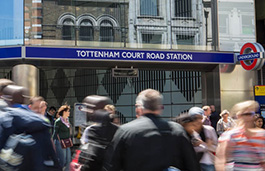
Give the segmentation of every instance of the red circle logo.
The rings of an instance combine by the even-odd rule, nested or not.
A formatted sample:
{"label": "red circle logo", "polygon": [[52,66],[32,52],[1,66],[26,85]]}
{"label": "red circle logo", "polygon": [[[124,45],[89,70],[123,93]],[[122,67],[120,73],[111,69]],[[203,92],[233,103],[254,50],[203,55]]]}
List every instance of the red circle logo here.
{"label": "red circle logo", "polygon": [[[240,61],[240,62],[242,66],[245,70],[256,70],[260,69],[263,65],[264,62],[263,59],[251,59],[253,60],[248,60]],[[242,47],[240,51],[240,55],[259,52],[264,52],[264,50],[262,46],[258,43],[245,43]]]}

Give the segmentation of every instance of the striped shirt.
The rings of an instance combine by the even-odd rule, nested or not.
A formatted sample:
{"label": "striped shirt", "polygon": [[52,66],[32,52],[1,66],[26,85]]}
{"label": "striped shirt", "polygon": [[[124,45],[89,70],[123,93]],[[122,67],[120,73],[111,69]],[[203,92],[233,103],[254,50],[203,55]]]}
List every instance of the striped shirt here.
{"label": "striped shirt", "polygon": [[236,128],[234,129],[223,133],[219,139],[219,143],[220,142],[228,141],[228,147],[230,152],[229,161],[231,161],[227,166],[231,169],[227,169],[227,170],[242,171],[262,171],[263,169],[260,164],[265,162],[265,130],[259,129],[261,130],[258,130],[251,136],[246,135],[244,129],[240,128]]}

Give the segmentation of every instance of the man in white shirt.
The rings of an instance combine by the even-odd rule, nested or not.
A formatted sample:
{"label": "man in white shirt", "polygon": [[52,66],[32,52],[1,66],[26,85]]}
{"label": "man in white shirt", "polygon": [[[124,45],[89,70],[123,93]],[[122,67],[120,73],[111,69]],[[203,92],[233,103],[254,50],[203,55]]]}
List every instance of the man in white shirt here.
{"label": "man in white shirt", "polygon": [[[198,136],[194,137],[197,140],[196,143],[193,143],[195,151],[196,151],[201,168],[202,171],[215,171],[214,162],[214,154],[216,150],[218,142],[218,139],[215,131],[213,127],[208,125],[203,125],[203,121],[202,120],[198,119],[200,120],[197,120],[196,124],[198,124],[197,130],[194,130],[196,135]],[[188,114],[191,116],[198,115],[202,117],[200,118],[202,119],[204,114],[204,110],[198,107],[193,107],[189,110]]]}

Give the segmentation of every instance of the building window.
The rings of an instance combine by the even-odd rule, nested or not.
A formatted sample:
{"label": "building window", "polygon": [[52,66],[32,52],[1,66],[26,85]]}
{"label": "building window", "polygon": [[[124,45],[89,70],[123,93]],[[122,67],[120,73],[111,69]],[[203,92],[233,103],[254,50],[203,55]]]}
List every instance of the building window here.
{"label": "building window", "polygon": [[160,34],[142,34],[142,43],[151,44],[160,44],[162,43],[161,39],[162,41],[162,35]]}
{"label": "building window", "polygon": [[222,33],[227,34],[228,32],[228,15],[223,14],[219,14],[219,21],[218,19],[219,23],[219,32]]}
{"label": "building window", "polygon": [[82,41],[93,41],[94,39],[94,33],[93,26],[91,22],[92,21],[87,20],[83,20],[80,25],[79,35],[79,39]]}
{"label": "building window", "polygon": [[254,21],[254,17],[252,16],[242,15],[242,34],[247,35],[255,35],[255,32],[254,31],[255,29],[254,24],[255,26]]}
{"label": "building window", "polygon": [[62,30],[62,36],[63,40],[74,40],[75,38],[75,29],[73,20],[69,19],[65,19],[67,20],[64,20]]}
{"label": "building window", "polygon": [[159,11],[159,1],[157,0],[140,0],[140,15],[149,16],[158,16],[159,14],[158,9]]}
{"label": "building window", "polygon": [[193,0],[175,0],[175,17],[192,17],[192,5],[191,1]]}
{"label": "building window", "polygon": [[101,22],[100,27],[100,41],[109,42],[113,42],[114,40],[114,31],[113,26],[111,22],[107,20],[105,20]]}
{"label": "building window", "polygon": [[195,44],[194,41],[194,36],[182,35],[176,35],[177,43],[179,45],[194,45]]}

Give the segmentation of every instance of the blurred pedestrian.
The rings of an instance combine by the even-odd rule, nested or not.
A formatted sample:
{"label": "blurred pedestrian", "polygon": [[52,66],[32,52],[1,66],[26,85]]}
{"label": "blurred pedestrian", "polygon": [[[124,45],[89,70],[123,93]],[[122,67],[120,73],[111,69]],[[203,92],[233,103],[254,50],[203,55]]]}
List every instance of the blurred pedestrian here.
{"label": "blurred pedestrian", "polygon": [[48,105],[46,101],[41,101],[40,104],[39,109],[39,113],[44,116],[45,116],[46,111],[47,107],[47,105]]}
{"label": "blurred pedestrian", "polygon": [[115,112],[115,108],[113,105],[111,106],[108,104],[111,103],[109,98],[108,97],[93,95],[91,95],[84,98],[83,103],[86,108],[85,112],[86,112],[88,118],[90,119],[88,123],[85,124],[88,126],[86,126],[84,131],[83,132],[81,139],[80,138],[81,144],[86,144],[88,141],[88,137],[89,129],[94,125],[96,125],[100,123],[96,122],[95,121],[92,116],[93,116],[93,114],[96,110],[101,109],[108,108],[109,114]]}
{"label": "blurred pedestrian", "polygon": [[215,171],[214,162],[214,154],[215,154],[218,141],[216,133],[213,127],[208,125],[203,125],[202,121],[205,111],[198,107],[194,107],[190,108],[188,113],[190,116],[194,116],[194,115],[199,119],[195,120],[196,126],[193,132],[193,145],[195,150],[197,154],[198,161],[200,162],[201,170],[204,171]]}
{"label": "blurred pedestrian", "polygon": [[217,123],[221,118],[219,114],[218,114],[214,105],[210,105],[211,113],[210,117],[211,125],[216,130]]}
{"label": "blurred pedestrian", "polygon": [[229,111],[227,110],[223,110],[220,114],[220,115],[222,118],[218,121],[217,126],[217,133],[219,136],[225,131],[231,130],[236,124],[234,120],[230,117],[229,116]]}
{"label": "blurred pedestrian", "polygon": [[[45,114],[47,107],[47,103],[48,102],[44,101],[44,98],[40,96],[35,96],[29,99],[30,102],[28,106],[24,105],[22,105],[22,109],[23,108],[27,110],[29,110],[35,113],[36,114],[48,123],[50,124],[50,128],[52,128],[53,127],[50,122],[48,118],[44,116],[46,115]],[[51,131],[50,133],[52,133]]]}
{"label": "blurred pedestrian", "polygon": [[259,105],[256,101],[251,100],[238,103],[232,108],[231,112],[232,116],[237,116],[237,126],[231,130],[224,132],[219,139],[219,142],[216,155],[216,167],[217,171],[232,170],[245,171],[258,171],[265,170],[265,129],[255,128],[254,123],[254,117],[255,113],[259,107]]}
{"label": "blurred pedestrian", "polygon": [[203,121],[203,125],[210,125],[211,127],[210,115],[211,117],[211,110],[210,106],[203,106],[202,108],[204,111]]}
{"label": "blurred pedestrian", "polygon": [[14,82],[8,79],[0,78],[0,111],[4,110],[4,108],[8,106],[8,101],[4,100],[4,97],[3,90],[6,86],[10,85],[14,85]]}
{"label": "blurred pedestrian", "polygon": [[70,106],[66,105],[63,105],[59,108],[58,113],[61,116],[55,121],[54,126],[54,130],[53,137],[56,150],[60,163],[63,168],[65,168],[65,171],[69,171],[69,165],[71,161],[71,146],[73,146],[70,135],[70,132],[71,126],[68,119],[70,115]]}
{"label": "blurred pedestrian", "polygon": [[104,109],[108,111],[108,113],[109,111],[111,115],[110,115],[112,119],[112,123],[117,124],[115,125],[120,125],[120,120],[117,114],[116,113],[116,109],[114,105],[109,104],[105,106]]}
{"label": "blurred pedestrian", "polygon": [[[118,128],[117,124],[113,124],[113,117],[110,116],[112,115],[109,111],[105,110],[107,105],[111,102],[108,97],[100,96],[91,96],[87,96],[83,101],[83,103],[86,107],[86,111],[91,120],[96,123],[86,129],[82,137],[83,141],[85,144],[81,146],[80,150],[81,150],[78,160],[81,165],[81,170],[92,171],[99,171],[101,170],[106,150],[113,137],[113,136]],[[109,105],[114,112],[114,106]]]}
{"label": "blurred pedestrian", "polygon": [[55,155],[52,143],[49,137],[49,124],[46,122],[38,115],[29,110],[25,110],[22,104],[26,103],[28,95],[28,90],[24,87],[13,85],[2,86],[0,80],[1,93],[1,97],[5,99],[9,107],[1,108],[2,112],[0,116],[0,146],[1,152],[0,156],[1,160],[0,164],[0,168],[4,170],[22,170],[33,171],[38,170],[42,171],[58,169],[58,161]]}
{"label": "blurred pedestrian", "polygon": [[40,113],[40,104],[43,100],[44,102],[44,98],[40,96],[35,96],[30,98],[28,108],[34,112],[36,113]]}
{"label": "blurred pedestrian", "polygon": [[105,111],[106,110],[111,114],[115,114],[116,110],[114,105],[109,104],[105,106],[104,107]]}
{"label": "blurred pedestrian", "polygon": [[181,124],[187,133],[189,138],[190,138],[191,143],[195,146],[199,141],[198,137],[199,138],[200,138],[196,130],[199,130],[201,128],[202,120],[202,115],[197,114],[199,115],[193,114],[195,115],[190,115],[187,113],[185,113],[178,116],[177,115],[176,122],[180,124]]}
{"label": "blurred pedestrian", "polygon": [[103,168],[104,171],[161,171],[172,166],[182,170],[196,171],[199,170],[199,165],[196,159],[194,150],[190,141],[182,127],[179,124],[171,122],[169,123],[163,120],[160,116],[162,112],[163,104],[162,105],[163,97],[160,92],[152,89],[147,89],[141,92],[140,92],[136,99],[137,111],[141,117],[119,127],[108,149]]}
{"label": "blurred pedestrian", "polygon": [[259,114],[257,114],[254,116],[255,120],[254,118],[254,123],[255,127],[259,128],[263,128],[264,118]]}

